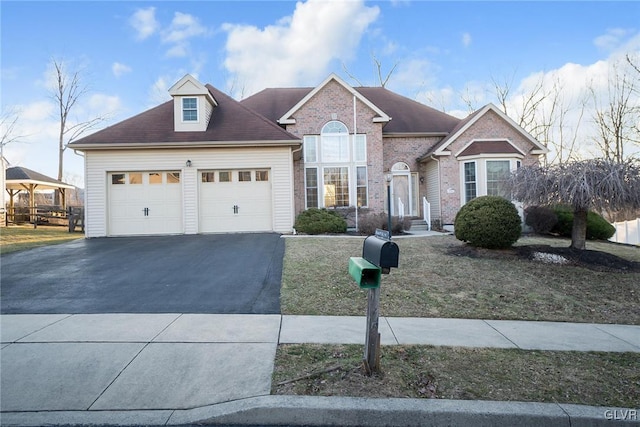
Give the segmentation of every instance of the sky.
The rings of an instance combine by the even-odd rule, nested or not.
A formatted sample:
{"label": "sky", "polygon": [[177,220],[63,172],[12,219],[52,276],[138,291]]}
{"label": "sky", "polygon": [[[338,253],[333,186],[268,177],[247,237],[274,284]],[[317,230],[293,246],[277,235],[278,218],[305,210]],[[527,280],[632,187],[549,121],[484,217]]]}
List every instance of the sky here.
{"label": "sky", "polygon": [[[85,92],[71,112],[70,123],[84,122],[96,117],[106,118],[97,129],[111,125],[169,100],[168,89],[187,73],[241,100],[267,87],[316,86],[333,72],[353,86],[378,86],[381,80],[373,60],[378,61],[383,79],[390,74],[386,88],[461,118],[470,113],[465,98],[478,108],[492,100],[492,82],[508,82],[513,88],[510,102],[517,103],[517,96],[542,78],[560,76],[569,96],[590,82],[603,89],[607,67],[628,53],[640,53],[640,2],[557,1],[511,2],[315,0],[295,1],[4,1],[0,2],[0,100],[5,126],[7,117],[18,117],[11,134],[18,139],[4,146],[4,157],[14,166],[23,166],[57,178],[57,153],[59,120],[54,99],[52,59],[62,63],[67,71],[78,71]],[[70,150],[65,151],[63,181],[83,187],[83,158]]]}

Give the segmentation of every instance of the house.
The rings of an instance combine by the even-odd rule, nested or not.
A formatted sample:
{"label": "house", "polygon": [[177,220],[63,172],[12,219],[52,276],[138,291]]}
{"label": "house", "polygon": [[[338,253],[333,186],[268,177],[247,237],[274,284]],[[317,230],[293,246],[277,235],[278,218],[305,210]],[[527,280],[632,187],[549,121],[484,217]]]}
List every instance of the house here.
{"label": "house", "polygon": [[395,215],[422,216],[428,199],[431,219],[442,224],[452,223],[459,208],[472,198],[485,194],[499,194],[502,174],[523,164],[535,163],[547,149],[495,107],[488,105],[462,120],[446,114],[380,87],[353,87],[333,73],[314,88],[268,88],[240,102],[188,75],[169,89],[172,100],[70,144],[73,149],[84,152],[86,192],[86,237],[146,234],[188,234],[218,232],[258,231],[292,232],[296,214],[310,207],[344,208],[357,206],[374,211],[385,211],[387,179],[392,193],[391,211]]}

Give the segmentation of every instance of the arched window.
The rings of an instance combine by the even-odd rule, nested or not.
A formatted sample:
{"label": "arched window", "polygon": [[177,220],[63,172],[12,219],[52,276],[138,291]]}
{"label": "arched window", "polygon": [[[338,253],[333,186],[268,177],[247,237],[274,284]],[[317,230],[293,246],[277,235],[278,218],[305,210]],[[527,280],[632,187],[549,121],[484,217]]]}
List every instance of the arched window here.
{"label": "arched window", "polygon": [[402,162],[398,162],[394,164],[391,169],[393,171],[410,171],[410,170],[409,166],[406,163]]}
{"label": "arched window", "polygon": [[321,131],[321,142],[322,162],[349,162],[349,134],[346,125],[338,121],[331,121],[324,125]]}

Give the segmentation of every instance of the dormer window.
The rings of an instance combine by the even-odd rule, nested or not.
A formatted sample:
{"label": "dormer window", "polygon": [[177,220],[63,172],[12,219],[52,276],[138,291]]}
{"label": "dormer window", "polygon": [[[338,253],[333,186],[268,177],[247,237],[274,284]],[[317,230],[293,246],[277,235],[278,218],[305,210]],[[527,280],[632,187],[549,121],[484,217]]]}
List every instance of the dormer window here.
{"label": "dormer window", "polygon": [[197,98],[193,97],[187,98],[182,98],[182,114],[184,122],[198,122],[198,115]]}

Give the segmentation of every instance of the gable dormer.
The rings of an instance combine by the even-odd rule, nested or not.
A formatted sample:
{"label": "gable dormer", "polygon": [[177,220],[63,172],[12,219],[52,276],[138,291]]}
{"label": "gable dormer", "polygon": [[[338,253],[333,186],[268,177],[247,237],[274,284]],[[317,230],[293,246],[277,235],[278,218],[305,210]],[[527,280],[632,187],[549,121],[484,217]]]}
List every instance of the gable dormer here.
{"label": "gable dormer", "polygon": [[174,103],[174,130],[177,132],[206,131],[214,108],[217,107],[217,103],[207,88],[191,75],[187,74],[170,88],[169,92],[173,99]]}

